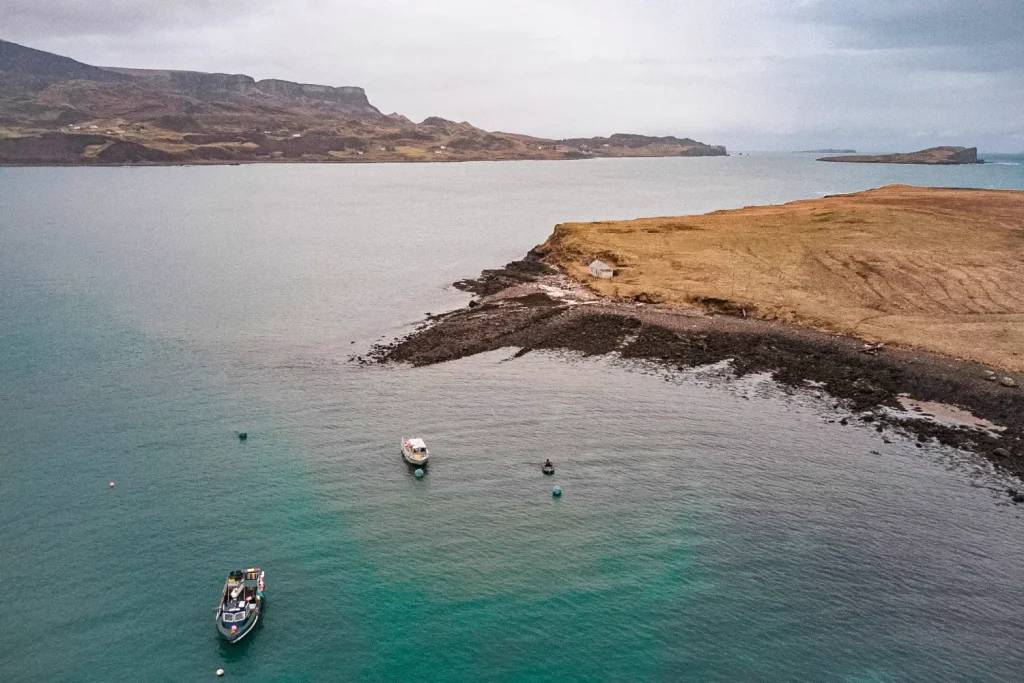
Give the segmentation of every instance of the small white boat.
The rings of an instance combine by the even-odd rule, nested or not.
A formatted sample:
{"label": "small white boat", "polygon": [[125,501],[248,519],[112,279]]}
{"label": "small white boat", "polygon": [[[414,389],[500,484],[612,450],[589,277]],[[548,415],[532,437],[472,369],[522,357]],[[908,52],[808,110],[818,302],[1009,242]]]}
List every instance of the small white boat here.
{"label": "small white boat", "polygon": [[402,440],[401,449],[403,458],[408,464],[419,467],[425,466],[429,458],[429,451],[424,441],[418,438],[408,438]]}

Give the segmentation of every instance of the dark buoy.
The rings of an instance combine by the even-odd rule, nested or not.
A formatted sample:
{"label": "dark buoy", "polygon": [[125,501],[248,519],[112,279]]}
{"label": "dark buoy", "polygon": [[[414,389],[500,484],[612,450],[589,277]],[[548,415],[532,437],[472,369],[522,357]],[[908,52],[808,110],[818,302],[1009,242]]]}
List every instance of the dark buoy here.
{"label": "dark buoy", "polygon": [[550,459],[546,459],[542,466],[542,470],[543,474],[548,475],[553,475],[555,471],[554,466]]}
{"label": "dark buoy", "polygon": [[560,486],[559,485],[555,485],[552,490],[552,495],[557,498],[561,496],[562,494],[562,490]]}
{"label": "dark buoy", "polygon": [[247,436],[247,432],[239,432],[238,435],[238,440],[243,441],[247,440],[248,434]]}
{"label": "dark buoy", "polygon": [[420,468],[416,468],[414,472],[414,476],[418,479],[422,478],[425,474],[425,473],[424,469]]}

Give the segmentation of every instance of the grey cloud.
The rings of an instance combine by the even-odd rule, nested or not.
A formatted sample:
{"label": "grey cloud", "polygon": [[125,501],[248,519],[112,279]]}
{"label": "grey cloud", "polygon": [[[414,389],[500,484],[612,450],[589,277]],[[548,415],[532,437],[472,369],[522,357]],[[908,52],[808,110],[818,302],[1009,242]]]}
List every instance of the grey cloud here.
{"label": "grey cloud", "polygon": [[105,0],[101,2],[84,2],[80,0],[5,0],[0,9],[0,23],[6,31],[19,34],[29,32],[65,38],[86,35],[115,35],[138,31],[151,31],[199,25],[221,20],[257,7],[259,3],[248,3],[241,0],[139,0]]}
{"label": "grey cloud", "polygon": [[633,3],[604,0],[524,0],[514,3],[487,3],[474,0],[266,0],[87,2],[67,0],[0,0],[0,37],[97,64],[221,71],[336,85],[361,85],[378,107],[417,119],[436,114],[492,128],[559,137],[627,131],[688,135],[738,148],[842,146],[908,148],[930,140],[1016,149],[1024,129],[1019,112],[1024,110],[1024,0],[919,0],[915,2],[811,0],[766,3],[760,0],[645,0]]}
{"label": "grey cloud", "polygon": [[864,0],[852,2],[841,0],[819,0],[789,12],[795,17],[818,24],[843,29],[842,43],[856,47],[881,48],[954,46],[969,47],[1001,42],[1020,43],[1024,32],[1024,3],[1019,0],[917,0],[913,2],[894,2],[890,0]]}

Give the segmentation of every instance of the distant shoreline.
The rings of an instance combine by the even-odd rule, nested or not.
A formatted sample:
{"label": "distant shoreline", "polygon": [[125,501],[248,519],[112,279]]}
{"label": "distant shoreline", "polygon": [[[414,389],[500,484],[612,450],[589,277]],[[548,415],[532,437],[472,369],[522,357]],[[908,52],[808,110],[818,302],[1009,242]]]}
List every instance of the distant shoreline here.
{"label": "distant shoreline", "polygon": [[728,158],[733,154],[709,154],[707,155],[653,155],[590,157],[575,157],[553,158],[548,157],[495,159],[474,158],[390,159],[314,159],[310,160],[294,159],[239,160],[229,161],[220,160],[170,161],[110,162],[14,162],[0,161],[0,168],[120,168],[143,167],[189,167],[267,165],[318,165],[405,164],[453,164],[478,162],[486,163],[541,162],[572,162],[593,160],[652,159],[677,158],[687,159]]}

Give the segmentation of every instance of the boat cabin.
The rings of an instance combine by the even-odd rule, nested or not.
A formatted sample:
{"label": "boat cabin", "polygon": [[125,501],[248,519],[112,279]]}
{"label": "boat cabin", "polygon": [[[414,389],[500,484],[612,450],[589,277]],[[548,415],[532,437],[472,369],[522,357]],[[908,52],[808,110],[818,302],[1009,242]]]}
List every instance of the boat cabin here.
{"label": "boat cabin", "polygon": [[[222,604],[224,609],[223,620],[228,623],[235,621],[241,621],[245,619],[244,607],[254,601],[260,588],[259,584],[260,572],[259,568],[249,568],[244,571],[238,570],[232,571],[229,575],[225,587],[225,591]],[[233,615],[228,610],[244,610]]]}

